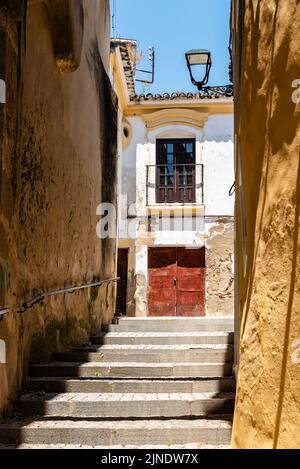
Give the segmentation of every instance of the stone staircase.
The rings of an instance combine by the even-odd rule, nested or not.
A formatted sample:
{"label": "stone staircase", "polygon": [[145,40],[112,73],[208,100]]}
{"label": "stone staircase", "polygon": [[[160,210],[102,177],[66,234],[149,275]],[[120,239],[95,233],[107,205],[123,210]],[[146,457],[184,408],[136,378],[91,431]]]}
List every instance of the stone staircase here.
{"label": "stone staircase", "polygon": [[233,355],[233,318],[123,318],[92,339],[91,345],[74,348],[71,352],[55,354],[53,362],[30,365],[27,389],[15,406],[16,418],[0,425],[0,444],[23,448],[88,447],[106,448],[169,447],[222,447],[230,444],[231,424],[234,407],[234,397],[235,383],[232,375]]}

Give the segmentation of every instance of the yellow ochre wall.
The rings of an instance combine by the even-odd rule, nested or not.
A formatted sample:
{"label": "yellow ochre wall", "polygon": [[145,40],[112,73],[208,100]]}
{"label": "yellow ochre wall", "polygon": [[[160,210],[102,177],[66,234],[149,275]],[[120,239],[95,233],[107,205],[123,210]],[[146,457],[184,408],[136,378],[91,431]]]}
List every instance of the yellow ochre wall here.
{"label": "yellow ochre wall", "polygon": [[[18,314],[21,305],[39,293],[87,283],[116,276],[116,240],[97,238],[96,227],[99,220],[97,209],[100,202],[116,202],[117,158],[117,101],[109,79],[109,0],[67,0],[34,2],[29,0],[26,9],[13,9],[13,4],[19,5],[23,2],[0,2],[0,76],[6,79],[7,99],[0,109],[0,307],[11,307],[11,312],[0,321],[0,340],[6,343],[6,363],[0,363],[0,417],[10,412],[12,401],[16,398],[26,379],[28,361],[41,361],[49,359],[54,351],[66,350],[73,345],[86,343],[93,332],[100,329],[103,323],[109,323],[114,313],[115,291],[114,283],[69,295],[53,297],[22,314]],[[70,61],[73,45],[67,32],[76,31],[74,45],[77,64]],[[23,36],[18,38],[18,33],[22,28]]]}
{"label": "yellow ochre wall", "polygon": [[298,352],[300,335],[299,225],[300,185],[299,156],[300,130],[300,104],[292,103],[293,81],[300,78],[300,0],[233,0],[234,62],[236,138],[236,162],[237,276],[237,304],[239,327],[239,360],[236,407],[233,428],[232,446],[236,448],[300,448],[300,356]]}

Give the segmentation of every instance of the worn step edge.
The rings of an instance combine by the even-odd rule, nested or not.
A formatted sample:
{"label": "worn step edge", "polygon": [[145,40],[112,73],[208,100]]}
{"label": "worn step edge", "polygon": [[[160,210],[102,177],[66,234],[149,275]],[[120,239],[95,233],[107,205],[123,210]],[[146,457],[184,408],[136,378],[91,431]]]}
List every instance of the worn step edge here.
{"label": "worn step edge", "polygon": [[88,394],[74,393],[69,393],[58,395],[52,393],[43,395],[33,394],[23,395],[19,401],[15,403],[15,411],[18,415],[27,416],[41,415],[45,416],[72,417],[124,418],[177,418],[198,417],[217,414],[232,414],[234,406],[234,393],[150,393],[146,397],[144,393],[126,394],[117,393],[107,394],[92,393]]}
{"label": "worn step edge", "polygon": [[165,352],[198,351],[207,351],[211,352],[224,351],[233,351],[234,347],[233,344],[199,344],[187,343],[185,344],[175,344],[171,345],[167,344],[114,344],[116,345],[105,344],[98,346],[87,345],[72,347],[71,351],[89,351],[91,350],[112,352],[116,351],[120,351],[157,352],[161,353]]}
{"label": "worn step edge", "polygon": [[233,361],[233,352],[229,350],[191,350],[174,351],[170,350],[161,351],[149,350],[146,351],[142,350],[139,351],[135,350],[123,350],[109,351],[105,350],[97,352],[74,351],[70,352],[55,353],[53,357],[54,361],[71,362],[108,362],[112,363],[117,362],[133,362],[146,363],[148,362],[163,363],[174,361],[189,363],[200,362],[201,360],[205,360],[205,362],[220,362],[220,363]]}
{"label": "worn step edge", "polygon": [[148,378],[154,376],[166,377],[173,376],[179,377],[200,376],[207,376],[214,377],[232,375],[232,363],[154,363],[126,362],[99,362],[78,363],[66,362],[55,362],[55,363],[36,365],[30,365],[29,372],[29,376],[53,376],[88,377],[94,376],[97,377],[109,376],[114,377],[143,377]]}
{"label": "worn step edge", "polygon": [[181,332],[183,336],[185,332],[211,332],[215,331],[226,332],[234,332],[234,327],[230,324],[211,324],[207,323],[201,324],[172,324],[162,323],[161,324],[147,323],[144,324],[132,323],[115,324],[104,326],[103,329],[104,332],[154,332]]}
{"label": "worn step edge", "polygon": [[185,420],[170,419],[166,420],[149,420],[101,421],[79,420],[55,420],[35,419],[22,419],[13,421],[0,425],[0,441],[4,444],[14,444],[18,443],[33,444],[83,444],[88,441],[90,446],[102,445],[111,447],[115,445],[157,445],[188,444],[192,441],[211,445],[230,444],[231,432],[231,422],[226,420],[217,420],[203,419],[193,420],[189,419]]}
{"label": "worn step edge", "polygon": [[230,445],[210,445],[193,442],[182,445],[172,445],[168,446],[158,445],[137,446],[133,445],[124,445],[102,446],[75,445],[69,444],[65,445],[57,444],[58,445],[52,444],[47,445],[39,444],[34,444],[8,445],[0,445],[0,450],[13,450],[11,449],[30,450],[34,449],[41,450],[60,450],[58,449],[65,450],[81,450],[110,450],[131,449],[140,450],[149,449],[153,450],[170,449],[216,449],[223,450],[230,449]]}
{"label": "worn step edge", "polygon": [[92,336],[93,337],[226,337],[235,333],[232,331],[203,331],[205,332],[197,331],[189,331],[183,332],[185,331],[175,332],[162,332],[158,331],[150,332],[145,331],[145,332],[141,331],[133,332],[134,331],[124,332],[106,332],[100,331],[99,333]]}
{"label": "worn step edge", "polygon": [[150,316],[142,317],[134,317],[122,316],[118,318],[118,322],[128,322],[132,323],[135,322],[139,323],[148,322],[181,322],[179,323],[186,322],[191,322],[193,323],[198,322],[202,323],[207,322],[215,323],[213,322],[222,322],[227,321],[234,322],[234,315],[218,315],[214,316],[202,316],[196,317],[164,316],[148,317]]}
{"label": "worn step edge", "polygon": [[[138,401],[142,402],[146,402],[144,393],[113,393],[109,394],[105,393],[90,393],[86,395],[81,393],[62,393],[58,395],[55,393],[38,394],[32,393],[26,393],[21,395],[19,402],[25,401],[38,402],[42,401],[57,402],[101,402],[99,401],[108,402],[134,402]],[[174,392],[172,393],[150,393],[147,398],[147,402],[151,400],[159,401],[164,400],[185,400],[189,401],[198,400],[205,400],[215,398],[234,398],[234,393],[230,392],[219,393],[213,392],[189,393],[178,393]]]}
{"label": "worn step edge", "polygon": [[126,345],[135,344],[173,345],[180,344],[233,344],[234,340],[234,335],[232,332],[218,333],[203,333],[199,332],[181,333],[176,332],[172,333],[164,332],[166,333],[154,332],[143,333],[135,332],[110,332],[104,333],[91,337],[91,343],[96,345],[107,344],[115,345],[122,344]]}
{"label": "worn step edge", "polygon": [[28,378],[27,386],[28,390],[54,392],[85,392],[83,393],[98,392],[106,393],[115,392],[128,392],[132,393],[141,392],[145,393],[158,392],[188,392],[197,392],[197,390],[205,391],[232,392],[235,390],[235,379],[232,377],[224,377],[217,379],[209,379],[179,380],[172,379],[164,380],[159,379],[154,380],[120,379],[79,379],[48,377]]}

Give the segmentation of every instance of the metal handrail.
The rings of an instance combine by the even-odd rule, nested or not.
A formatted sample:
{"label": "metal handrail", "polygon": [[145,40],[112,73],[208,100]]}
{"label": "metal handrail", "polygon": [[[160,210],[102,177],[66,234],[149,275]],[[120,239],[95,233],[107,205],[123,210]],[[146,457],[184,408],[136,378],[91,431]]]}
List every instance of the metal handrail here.
{"label": "metal handrail", "polygon": [[[86,284],[69,287],[48,292],[44,292],[38,295],[29,301],[22,303],[22,309],[17,312],[21,314],[32,308],[35,305],[41,302],[45,299],[54,296],[67,293],[71,294],[76,291],[99,286],[109,283],[116,282],[120,280],[120,277],[106,279]],[[6,314],[10,312],[13,308],[0,308],[0,319]]]}

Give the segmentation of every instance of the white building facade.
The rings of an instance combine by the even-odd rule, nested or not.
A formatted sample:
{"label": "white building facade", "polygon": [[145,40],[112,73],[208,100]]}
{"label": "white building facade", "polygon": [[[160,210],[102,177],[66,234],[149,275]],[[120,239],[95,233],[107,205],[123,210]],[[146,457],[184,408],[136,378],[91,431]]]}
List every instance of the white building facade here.
{"label": "white building facade", "polygon": [[231,190],[234,181],[233,142],[233,104],[231,98],[203,99],[199,94],[189,95],[180,94],[157,96],[126,96],[130,75],[126,69],[126,49],[123,45],[114,49],[114,77],[119,97],[122,92],[120,84],[123,76],[123,94],[120,98],[121,108],[122,133],[120,146],[119,247],[119,274],[122,278],[118,296],[118,313],[133,316],[180,316],[233,315],[234,279],[234,195]]}

